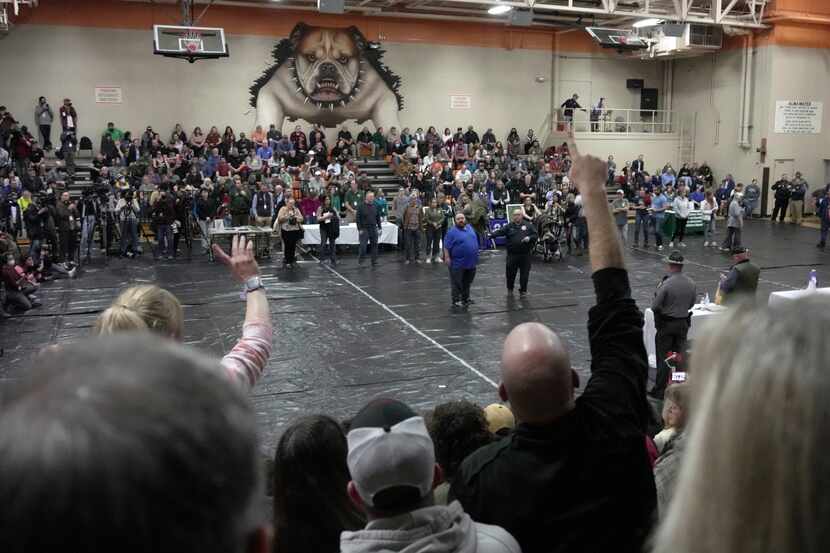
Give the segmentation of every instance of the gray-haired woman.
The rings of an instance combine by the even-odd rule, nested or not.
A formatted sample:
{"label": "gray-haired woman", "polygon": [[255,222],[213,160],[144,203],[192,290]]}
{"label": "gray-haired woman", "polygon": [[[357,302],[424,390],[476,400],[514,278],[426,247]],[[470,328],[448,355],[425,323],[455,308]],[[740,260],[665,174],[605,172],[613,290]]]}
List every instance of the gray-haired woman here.
{"label": "gray-haired woman", "polygon": [[763,310],[731,309],[696,342],[691,358],[692,414],[676,491],[656,535],[654,553],[798,553],[830,551],[830,458],[824,449],[830,437],[830,373],[827,369],[830,347],[826,334],[830,324],[830,303],[814,297]]}

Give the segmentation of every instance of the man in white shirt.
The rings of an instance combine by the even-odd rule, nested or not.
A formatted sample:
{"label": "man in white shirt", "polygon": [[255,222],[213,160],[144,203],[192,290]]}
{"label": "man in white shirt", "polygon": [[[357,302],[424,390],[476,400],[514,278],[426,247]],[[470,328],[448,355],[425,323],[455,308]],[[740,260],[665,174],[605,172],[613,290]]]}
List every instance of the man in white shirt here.
{"label": "man in white shirt", "polygon": [[327,171],[329,175],[336,178],[340,177],[342,172],[342,168],[340,164],[337,160],[333,160],[327,167]]}
{"label": "man in white shirt", "polygon": [[472,174],[467,166],[465,165],[457,172],[456,178],[462,182],[466,187],[466,184],[472,180]]}

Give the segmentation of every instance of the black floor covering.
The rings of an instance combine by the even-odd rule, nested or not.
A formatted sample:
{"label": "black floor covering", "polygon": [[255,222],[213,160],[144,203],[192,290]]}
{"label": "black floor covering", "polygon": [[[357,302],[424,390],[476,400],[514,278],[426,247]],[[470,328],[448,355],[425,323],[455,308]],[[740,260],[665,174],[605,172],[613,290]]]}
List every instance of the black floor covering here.
{"label": "black floor covering", "polygon": [[[262,380],[252,393],[264,450],[271,451],[282,429],[299,415],[322,412],[341,420],[351,416],[368,400],[380,395],[394,396],[422,410],[451,399],[466,398],[485,405],[498,399],[493,382],[498,382],[500,350],[504,337],[515,324],[538,320],[553,327],[569,344],[573,363],[586,383],[589,363],[586,323],[593,296],[588,257],[568,257],[558,262],[533,264],[528,299],[507,297],[504,284],[504,251],[484,253],[473,288],[474,305],[464,312],[450,309],[447,271],[444,265],[404,265],[396,251],[385,251],[377,268],[359,267],[353,254],[342,255],[336,274],[309,257],[294,270],[284,271],[276,260],[262,263],[275,329],[274,352]],[[27,360],[42,346],[76,340],[88,334],[98,312],[107,307],[123,287],[138,283],[155,282],[173,291],[185,305],[185,340],[188,345],[219,356],[230,349],[239,335],[244,312],[238,289],[224,268],[195,255],[191,261],[153,262],[149,255],[134,260],[96,259],[78,279],[44,284],[40,295],[44,306],[0,324],[0,386],[20,377]],[[744,242],[752,249],[753,258],[763,269],[759,295],[765,299],[771,291],[804,287],[810,268],[817,268],[820,286],[830,279],[826,254],[815,249],[818,230],[754,221],[747,223]],[[712,297],[720,274],[730,266],[730,257],[702,245],[702,236],[687,239],[687,273],[698,282],[699,292],[709,291]],[[635,299],[645,308],[664,270],[660,254],[652,250],[628,250],[627,257]]]}

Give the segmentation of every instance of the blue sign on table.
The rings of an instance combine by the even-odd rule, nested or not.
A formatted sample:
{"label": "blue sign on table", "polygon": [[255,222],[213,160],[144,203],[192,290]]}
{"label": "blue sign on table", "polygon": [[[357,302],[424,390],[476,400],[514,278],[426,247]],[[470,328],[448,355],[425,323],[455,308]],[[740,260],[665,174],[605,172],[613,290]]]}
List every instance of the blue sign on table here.
{"label": "blue sign on table", "polygon": [[[490,219],[490,233],[494,232],[504,226],[508,223],[507,219]],[[494,239],[497,246],[502,246],[506,245],[506,237],[498,237]]]}

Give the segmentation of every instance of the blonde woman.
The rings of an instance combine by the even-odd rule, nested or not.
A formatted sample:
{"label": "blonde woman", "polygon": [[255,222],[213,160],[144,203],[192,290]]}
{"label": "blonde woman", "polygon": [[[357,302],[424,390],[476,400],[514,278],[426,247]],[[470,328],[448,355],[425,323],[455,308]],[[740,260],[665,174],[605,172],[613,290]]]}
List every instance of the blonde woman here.
{"label": "blonde woman", "polygon": [[[252,388],[260,377],[269,358],[272,346],[272,327],[267,297],[259,275],[259,268],[253,253],[253,242],[247,242],[244,236],[237,236],[233,240],[230,256],[217,245],[213,246],[214,256],[228,266],[234,278],[243,283],[247,304],[242,337],[227,355],[223,357],[221,364],[232,380],[247,388]],[[133,286],[122,292],[109,308],[99,315],[94,328],[95,334],[113,334],[123,332],[146,330],[177,341],[183,340],[183,311],[179,300],[170,292],[154,285]]]}
{"label": "blonde woman", "polygon": [[830,435],[830,373],[827,369],[830,347],[826,329],[830,328],[830,304],[815,297],[760,310],[730,309],[697,340],[691,358],[692,416],[688,431],[688,441],[673,498],[656,534],[653,552],[662,553],[800,553],[830,551],[830,534],[827,530],[830,507],[830,460],[824,448]]}

